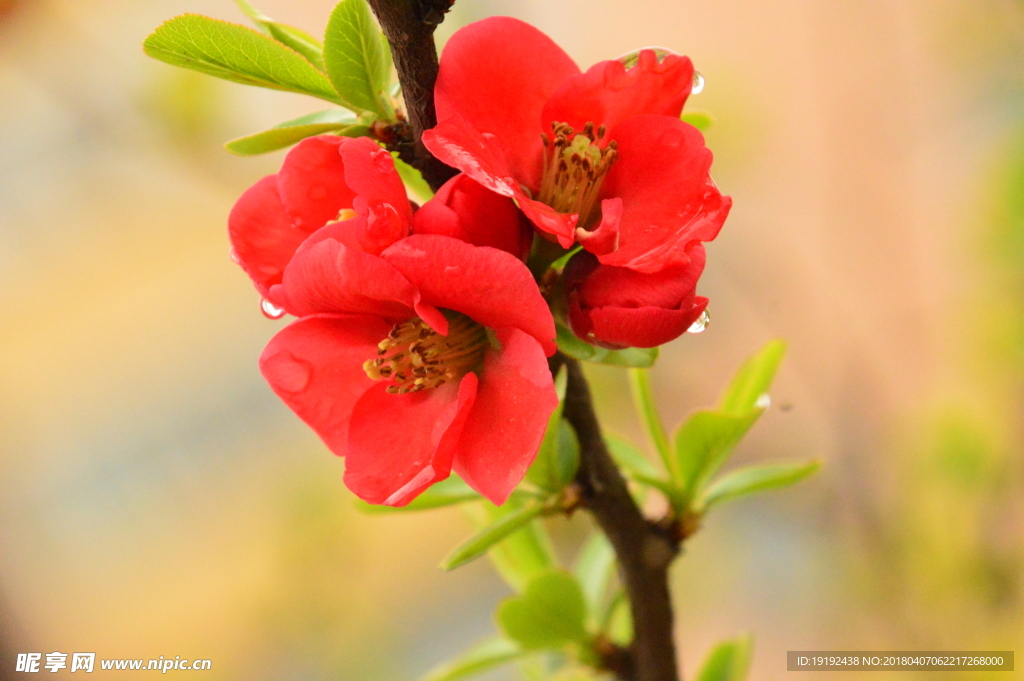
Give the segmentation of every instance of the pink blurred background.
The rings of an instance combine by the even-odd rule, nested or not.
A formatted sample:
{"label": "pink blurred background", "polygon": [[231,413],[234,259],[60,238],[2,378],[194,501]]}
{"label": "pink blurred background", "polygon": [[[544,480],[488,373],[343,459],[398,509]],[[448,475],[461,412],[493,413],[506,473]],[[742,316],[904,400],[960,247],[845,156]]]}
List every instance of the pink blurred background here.
{"label": "pink blurred background", "polygon": [[[707,83],[687,108],[711,112],[715,179],[736,205],[719,239],[712,244],[700,293],[711,298],[711,326],[667,345],[653,376],[666,419],[674,425],[694,408],[712,403],[738,362],[775,336],[791,344],[768,412],[737,453],[738,462],[820,457],[825,470],[795,489],[737,502],[710,517],[674,570],[679,645],[689,674],[718,639],[749,630],[757,643],[751,679],[783,679],[787,649],[1012,649],[1024,640],[1024,116],[1024,3],[1011,0],[809,0],[692,2],[688,0],[459,0],[438,35],[494,13],[521,17],[550,34],[584,67],[646,45],[666,46],[691,56]],[[249,282],[228,258],[225,216],[240,192],[279,165],[283,153],[240,159],[222,150],[221,142],[324,107],[316,100],[222,82],[145,59],[139,42],[164,19],[189,11],[245,23],[230,0],[6,0],[0,3],[0,661],[0,679],[13,678],[15,652],[94,651],[101,658],[199,657],[213,659],[213,679],[410,680],[492,631],[491,610],[508,591],[483,560],[446,574],[436,564],[471,528],[457,510],[374,518],[358,514],[340,480],[341,465],[267,389],[255,365],[263,344],[284,323],[265,320]],[[641,440],[619,369],[592,370],[606,424]],[[333,2],[260,0],[266,14],[320,33]],[[588,520],[550,522],[563,546],[576,546]],[[870,673],[876,681],[911,675]],[[484,678],[519,678],[510,669]]]}

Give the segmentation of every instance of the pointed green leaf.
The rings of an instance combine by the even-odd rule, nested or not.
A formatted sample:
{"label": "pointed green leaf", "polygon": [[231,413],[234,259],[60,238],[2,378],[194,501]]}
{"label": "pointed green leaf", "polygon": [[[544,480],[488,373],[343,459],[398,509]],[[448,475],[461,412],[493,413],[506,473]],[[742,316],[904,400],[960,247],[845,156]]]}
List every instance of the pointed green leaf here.
{"label": "pointed green leaf", "polygon": [[187,14],[167,20],[143,42],[145,54],[170,64],[195,70],[238,83],[307,94],[340,104],[341,100],[328,79],[300,54],[270,37],[246,27],[195,14]]}
{"label": "pointed green leaf", "polygon": [[703,510],[717,503],[758,492],[790,486],[810,476],[820,468],[820,462],[812,461],[805,463],[787,463],[744,468],[726,474],[708,486],[702,493],[697,508]]}
{"label": "pointed green leaf", "polygon": [[680,427],[675,436],[675,456],[668,469],[675,484],[685,500],[693,499],[699,489],[721,468],[734,448],[761,414],[761,409],[755,409],[742,416],[735,416],[713,411],[697,411]]}
{"label": "pointed green leaf", "polygon": [[672,457],[672,448],[669,442],[668,437],[655,404],[651,387],[649,372],[642,368],[631,368],[629,372],[630,382],[635,408],[640,416],[645,430],[665,464],[671,470],[669,463]]}
{"label": "pointed green leaf", "polygon": [[493,637],[474,646],[451,660],[440,665],[428,673],[421,681],[456,681],[476,675],[530,654],[522,649],[517,644],[502,637]]}
{"label": "pointed green leaf", "polygon": [[634,477],[638,475],[654,479],[660,475],[659,471],[646,455],[626,439],[611,433],[606,433],[604,437],[606,443],[613,458],[629,477]]}
{"label": "pointed green leaf", "polygon": [[395,163],[395,168],[406,187],[421,204],[427,202],[433,197],[434,193],[427,182],[423,178],[419,170],[407,164],[400,159],[397,152],[391,152],[393,158]]}
{"label": "pointed green leaf", "polygon": [[308,137],[336,131],[345,136],[356,137],[368,134],[369,127],[359,122],[354,115],[343,109],[331,109],[300,117],[277,125],[267,130],[230,140],[224,145],[227,150],[238,155],[253,155],[265,153],[291,146]]}
{"label": "pointed green leaf", "polygon": [[390,55],[386,52],[387,46],[365,0],[342,0],[334,9],[328,22],[324,40],[324,59],[329,77],[339,95],[348,107],[356,111],[374,111],[384,121],[395,121],[395,112],[388,93],[390,86]]}
{"label": "pointed green leaf", "polygon": [[[522,591],[533,577],[555,565],[554,550],[550,537],[543,523],[539,522],[530,522],[493,546],[487,554],[499,575],[516,591]],[[497,507],[487,502],[477,505],[463,506],[464,510],[481,529],[495,523],[502,517],[514,512],[530,499],[515,491],[509,501],[501,507]]]}
{"label": "pointed green leaf", "polygon": [[629,603],[623,591],[619,591],[615,596],[607,612],[607,618],[600,629],[615,643],[622,646],[628,646],[633,640],[633,624],[632,615]]}
{"label": "pointed green leaf", "polygon": [[629,367],[651,367],[658,357],[659,348],[628,348],[620,350],[612,350],[592,345],[576,337],[568,328],[561,324],[556,324],[556,341],[560,350],[566,354],[577,359],[611,365]]}
{"label": "pointed green leaf", "polygon": [[713,119],[710,113],[698,111],[689,111],[681,114],[681,120],[693,126],[699,130],[703,131],[710,127],[713,123]]}
{"label": "pointed green leaf", "polygon": [[356,501],[357,509],[369,514],[381,514],[412,511],[428,510],[481,499],[484,498],[453,473],[446,479],[433,485],[405,506],[398,507],[370,504],[361,500]]}
{"label": "pointed green leaf", "polygon": [[590,621],[595,628],[602,617],[604,609],[608,587],[615,569],[615,555],[613,547],[602,532],[593,532],[578,557],[573,571],[580,585],[591,616]]}
{"label": "pointed green leaf", "polygon": [[275,21],[258,10],[247,0],[234,0],[240,9],[256,24],[267,31],[272,37],[294,50],[303,56],[320,71],[325,71],[323,60],[323,49],[320,41],[302,29]]}
{"label": "pointed green leaf", "polygon": [[517,530],[525,526],[545,510],[544,505],[538,500],[532,500],[507,515],[502,516],[493,523],[483,528],[453,550],[441,563],[441,568],[445,570],[452,570],[473,560],[484,554],[496,544]]}
{"label": "pointed green leaf", "polygon": [[555,378],[555,387],[559,402],[549,418],[548,426],[534,462],[528,470],[526,476],[529,481],[550,492],[560,492],[573,478],[579,465],[579,446],[575,432],[562,418],[567,377],[567,373],[563,367]]}
{"label": "pointed green leaf", "polygon": [[498,622],[507,635],[527,649],[556,648],[571,642],[584,642],[588,638],[583,624],[586,616],[586,606],[581,589],[573,576],[561,570],[552,570],[541,574],[532,580],[522,594],[505,600],[499,607],[497,614]]}
{"label": "pointed green leaf", "polygon": [[785,354],[786,346],[782,340],[772,340],[757,353],[746,361],[736,374],[721,401],[720,408],[722,412],[736,416],[743,416],[756,407],[763,408],[767,406],[764,402],[773,378]]}
{"label": "pointed green leaf", "polygon": [[710,653],[697,677],[697,681],[742,681],[746,679],[750,664],[753,644],[751,635],[746,635],[719,643]]}

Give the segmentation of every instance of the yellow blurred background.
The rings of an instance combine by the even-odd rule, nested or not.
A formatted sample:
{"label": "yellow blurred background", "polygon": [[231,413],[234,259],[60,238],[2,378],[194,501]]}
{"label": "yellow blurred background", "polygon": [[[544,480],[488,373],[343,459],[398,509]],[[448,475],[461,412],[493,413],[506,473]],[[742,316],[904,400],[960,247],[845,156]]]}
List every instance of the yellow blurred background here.
{"label": "yellow blurred background", "polygon": [[[775,336],[791,344],[767,414],[737,452],[739,462],[821,457],[825,471],[791,490],[740,501],[711,516],[674,570],[679,645],[689,675],[717,639],[751,630],[757,645],[751,679],[785,679],[786,649],[1024,650],[1024,111],[1024,3],[1012,0],[718,0],[459,0],[438,36],[491,14],[509,14],[532,22],[557,40],[583,67],[645,45],[662,45],[690,55],[708,83],[687,107],[713,113],[714,178],[736,205],[719,239],[711,245],[700,293],[711,298],[711,327],[667,345],[653,377],[666,419],[674,425],[695,407],[711,404],[739,361]],[[228,257],[225,217],[240,192],[279,166],[283,154],[233,158],[220,143],[324,106],[316,100],[222,82],[146,59],[139,43],[161,20],[189,11],[245,23],[229,0],[5,0],[0,3],[0,612],[0,679],[13,678],[15,652],[91,651],[101,658],[209,658],[208,679],[390,681],[410,680],[492,631],[491,610],[508,591],[483,560],[448,574],[435,565],[471,529],[457,510],[372,518],[358,513],[340,479],[341,465],[272,394],[256,370],[259,350],[281,325],[259,314],[257,293]],[[620,370],[592,370],[606,424],[640,440]],[[264,13],[319,34],[332,0],[260,0]],[[582,517],[550,524],[564,546],[573,546],[588,526]],[[944,673],[944,678],[1009,679],[1005,673]],[[922,675],[870,673],[876,681]]]}

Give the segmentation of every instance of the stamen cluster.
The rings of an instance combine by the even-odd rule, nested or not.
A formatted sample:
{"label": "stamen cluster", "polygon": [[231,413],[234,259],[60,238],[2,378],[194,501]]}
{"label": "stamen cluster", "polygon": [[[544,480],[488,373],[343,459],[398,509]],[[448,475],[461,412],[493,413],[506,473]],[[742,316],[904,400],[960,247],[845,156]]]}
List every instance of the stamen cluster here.
{"label": "stamen cluster", "polygon": [[597,197],[604,178],[617,155],[617,142],[612,140],[602,147],[600,143],[607,131],[606,126],[602,124],[595,129],[593,121],[586,123],[583,130],[577,133],[568,123],[552,122],[552,138],[545,134],[541,134],[544,146],[544,171],[538,200],[562,213],[579,213],[579,227],[589,227],[598,218],[595,210]]}
{"label": "stamen cluster", "polygon": [[419,318],[394,325],[388,336],[378,344],[378,357],[365,361],[362,368],[371,379],[392,381],[385,391],[390,394],[402,394],[434,388],[461,377],[481,364],[488,340],[484,327],[462,314],[448,313],[448,335],[439,334]]}

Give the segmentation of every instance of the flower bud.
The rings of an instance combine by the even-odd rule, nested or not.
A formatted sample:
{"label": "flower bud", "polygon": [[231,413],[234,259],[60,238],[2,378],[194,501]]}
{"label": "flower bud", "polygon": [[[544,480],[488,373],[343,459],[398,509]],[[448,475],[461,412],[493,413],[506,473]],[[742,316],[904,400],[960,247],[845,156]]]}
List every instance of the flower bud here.
{"label": "flower bud", "polygon": [[708,299],[696,295],[696,285],[705,263],[705,250],[698,241],[686,250],[690,258],[686,264],[672,266],[653,273],[643,273],[628,268],[603,265],[589,252],[581,251],[572,257],[563,273],[570,327],[576,335],[587,342],[607,348],[654,347],[675,339],[689,328],[707,307]]}

